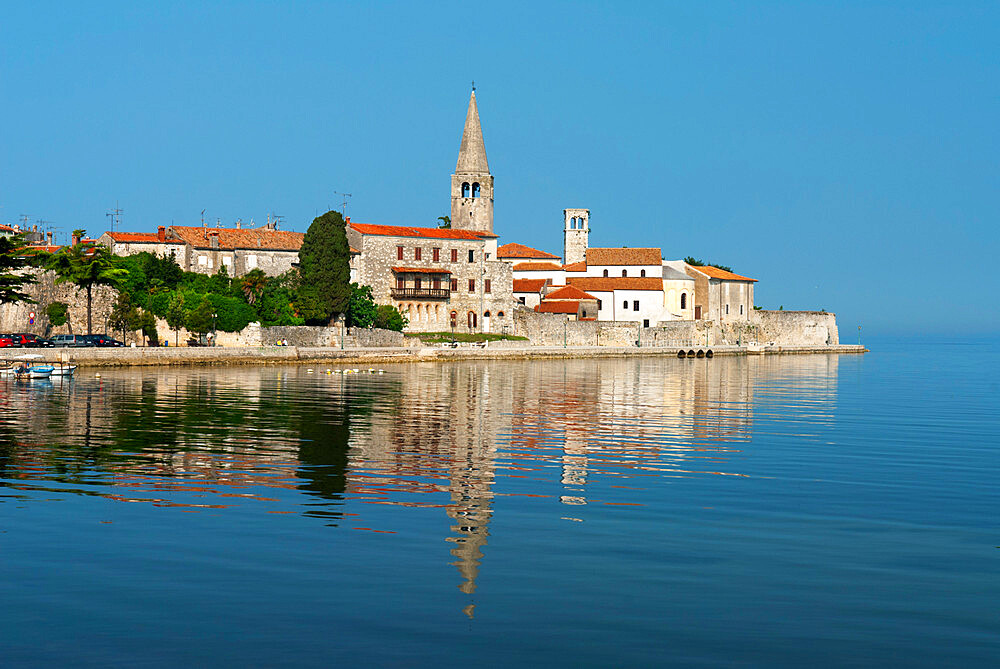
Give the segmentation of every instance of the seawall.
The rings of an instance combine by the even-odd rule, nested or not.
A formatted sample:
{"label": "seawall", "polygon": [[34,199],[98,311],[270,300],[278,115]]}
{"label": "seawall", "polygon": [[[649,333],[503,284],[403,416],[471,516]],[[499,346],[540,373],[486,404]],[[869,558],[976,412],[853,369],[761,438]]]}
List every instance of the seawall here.
{"label": "seawall", "polygon": [[[82,367],[113,367],[191,365],[260,365],[310,363],[355,364],[418,362],[463,360],[654,357],[677,357],[680,350],[689,351],[683,347],[559,347],[555,346],[489,347],[464,346],[459,348],[441,347],[407,348],[368,348],[342,349],[327,347],[281,347],[106,348],[87,348],[46,350],[32,349],[11,349],[8,357],[40,352],[48,359],[65,359]],[[711,349],[713,356],[796,354],[851,354],[868,352],[863,346],[851,345],[828,346],[775,346],[750,349],[741,346],[695,347],[689,350],[705,353]]]}

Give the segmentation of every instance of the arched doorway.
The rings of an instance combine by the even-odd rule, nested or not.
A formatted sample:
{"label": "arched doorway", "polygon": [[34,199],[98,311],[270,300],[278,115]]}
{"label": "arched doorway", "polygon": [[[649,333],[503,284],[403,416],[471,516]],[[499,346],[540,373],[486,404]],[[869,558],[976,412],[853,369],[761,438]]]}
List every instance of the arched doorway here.
{"label": "arched doorway", "polygon": [[483,333],[490,333],[490,327],[491,313],[488,309],[483,315]]}
{"label": "arched doorway", "polygon": [[477,316],[475,312],[469,311],[467,316],[468,326],[470,331],[476,329],[477,325]]}

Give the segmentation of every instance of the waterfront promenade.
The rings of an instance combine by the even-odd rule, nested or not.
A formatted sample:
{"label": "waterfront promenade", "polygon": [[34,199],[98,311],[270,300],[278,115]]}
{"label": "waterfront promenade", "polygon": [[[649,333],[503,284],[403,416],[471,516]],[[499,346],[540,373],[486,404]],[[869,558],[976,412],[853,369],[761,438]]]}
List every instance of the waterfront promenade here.
{"label": "waterfront promenade", "polygon": [[865,347],[856,345],[812,346],[773,346],[750,349],[745,346],[705,346],[687,345],[647,347],[612,347],[478,346],[463,345],[453,348],[447,346],[423,347],[350,348],[277,346],[257,347],[176,347],[59,349],[51,355],[84,367],[162,366],[177,365],[244,365],[311,363],[356,364],[445,361],[460,360],[657,357],[678,357],[678,351],[712,352],[713,356],[800,354],[854,354],[868,352]]}

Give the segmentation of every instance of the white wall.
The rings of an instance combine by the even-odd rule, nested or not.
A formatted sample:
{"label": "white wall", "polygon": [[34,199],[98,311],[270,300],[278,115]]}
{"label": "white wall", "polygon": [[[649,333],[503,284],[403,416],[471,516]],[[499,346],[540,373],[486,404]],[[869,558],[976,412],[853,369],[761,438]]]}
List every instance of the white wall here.
{"label": "white wall", "polygon": [[662,266],[658,264],[656,265],[588,265],[585,276],[598,277],[604,276],[603,272],[607,269],[609,277],[621,277],[623,270],[627,272],[627,277],[641,277],[643,269],[647,278],[657,277],[662,279]]}

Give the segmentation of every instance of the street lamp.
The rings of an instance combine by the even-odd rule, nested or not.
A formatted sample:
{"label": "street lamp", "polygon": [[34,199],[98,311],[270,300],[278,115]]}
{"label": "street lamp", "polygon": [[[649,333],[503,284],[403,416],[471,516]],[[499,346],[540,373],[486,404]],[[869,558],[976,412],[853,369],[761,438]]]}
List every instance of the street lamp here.
{"label": "street lamp", "polygon": [[213,312],[212,316],[213,318],[212,344],[212,346],[216,346],[217,332],[216,321],[217,317],[217,313]]}

